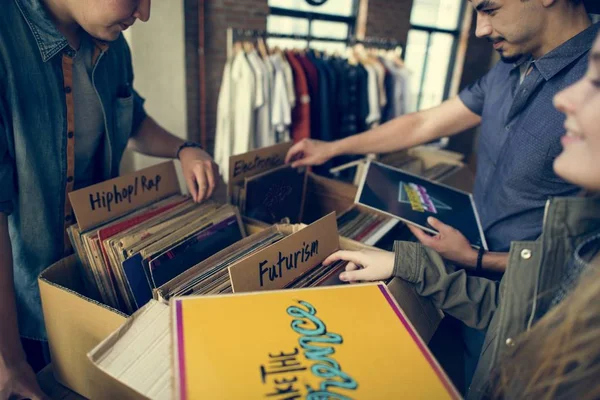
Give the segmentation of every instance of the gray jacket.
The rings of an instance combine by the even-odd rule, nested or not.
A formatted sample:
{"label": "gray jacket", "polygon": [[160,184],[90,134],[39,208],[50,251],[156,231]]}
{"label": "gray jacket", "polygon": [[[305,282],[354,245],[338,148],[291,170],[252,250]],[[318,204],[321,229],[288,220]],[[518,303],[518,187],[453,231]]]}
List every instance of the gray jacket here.
{"label": "gray jacket", "polygon": [[529,328],[548,311],[552,298],[562,281],[569,258],[578,246],[589,236],[600,231],[600,198],[554,198],[547,203],[542,236],[536,242],[512,242],[507,269],[501,282],[470,276],[463,270],[459,270],[447,264],[438,253],[418,243],[396,242],[395,246],[396,258],[394,275],[413,284],[420,295],[431,299],[442,311],[459,319],[469,326],[479,329],[488,329],[478,366],[467,396],[468,399],[477,399],[485,397],[490,375],[506,347],[514,345],[514,339]]}

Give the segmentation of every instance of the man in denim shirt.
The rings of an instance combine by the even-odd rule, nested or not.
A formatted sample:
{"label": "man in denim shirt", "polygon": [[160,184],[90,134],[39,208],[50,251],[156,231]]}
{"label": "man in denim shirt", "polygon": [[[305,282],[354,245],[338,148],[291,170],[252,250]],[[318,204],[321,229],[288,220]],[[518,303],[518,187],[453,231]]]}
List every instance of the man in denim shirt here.
{"label": "man in denim shirt", "polygon": [[36,276],[46,267],[72,252],[65,230],[74,220],[67,194],[74,189],[117,176],[122,155],[126,147],[147,155],[180,159],[190,192],[197,202],[210,196],[214,188],[216,169],[209,155],[193,143],[185,143],[162,128],[144,112],[143,100],[133,89],[133,73],[129,49],[121,33],[137,20],[148,21],[150,14],[150,0],[7,0],[2,3],[0,15],[0,351],[0,398],[43,398],[20,341],[21,336],[26,349],[46,339]]}

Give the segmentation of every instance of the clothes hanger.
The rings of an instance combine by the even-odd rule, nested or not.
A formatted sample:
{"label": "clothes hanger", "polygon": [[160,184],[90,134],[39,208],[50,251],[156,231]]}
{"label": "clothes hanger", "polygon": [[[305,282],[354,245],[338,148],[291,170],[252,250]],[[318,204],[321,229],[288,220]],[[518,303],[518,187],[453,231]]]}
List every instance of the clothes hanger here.
{"label": "clothes hanger", "polygon": [[267,58],[269,54],[267,47],[263,38],[262,37],[258,37],[260,38],[257,38],[257,46],[259,53],[260,54],[262,58]]}
{"label": "clothes hanger", "polygon": [[252,53],[255,49],[255,47],[253,43],[248,41],[245,41],[243,44],[244,51],[248,54]]}

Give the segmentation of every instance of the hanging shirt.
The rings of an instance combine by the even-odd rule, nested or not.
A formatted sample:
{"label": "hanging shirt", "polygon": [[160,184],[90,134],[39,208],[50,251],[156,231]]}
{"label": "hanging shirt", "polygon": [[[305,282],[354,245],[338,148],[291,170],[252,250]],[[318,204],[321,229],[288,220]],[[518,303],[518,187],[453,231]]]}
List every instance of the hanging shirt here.
{"label": "hanging shirt", "polygon": [[330,111],[332,102],[330,100],[329,96],[330,90],[328,72],[326,67],[321,59],[316,57],[316,55],[312,52],[308,52],[307,55],[308,60],[312,63],[318,72],[319,88],[318,92],[319,102],[319,110],[317,122],[319,126],[318,131],[319,137],[316,136],[311,133],[311,137],[321,140],[328,141],[334,140],[331,125],[332,124],[331,119],[332,115]]}
{"label": "hanging shirt", "polygon": [[289,128],[292,122],[291,117],[291,111],[292,107],[289,102],[288,90],[287,88],[285,70],[283,58],[280,54],[276,54],[270,57],[274,70],[274,81],[272,95],[272,125],[276,136],[277,142],[281,142],[289,140]]}
{"label": "hanging shirt", "polygon": [[407,69],[399,66],[392,61],[385,59],[381,59],[391,75],[391,77],[388,81],[392,88],[385,88],[389,95],[388,96],[388,104],[383,116],[383,120],[386,121],[399,117],[413,111],[415,107],[411,104],[410,81],[410,75]]}
{"label": "hanging shirt", "polygon": [[288,95],[288,99],[289,103],[292,108],[296,106],[297,99],[296,96],[296,92],[294,84],[294,77],[292,68],[286,57],[281,57],[281,59],[285,76],[285,82]]}
{"label": "hanging shirt", "polygon": [[246,153],[251,150],[251,140],[254,136],[254,112],[257,101],[256,88],[256,79],[253,71],[244,53],[241,52],[234,57],[232,62],[226,65],[218,101],[217,124],[215,151],[215,161],[219,164],[224,179],[228,180],[229,168],[229,156]]}
{"label": "hanging shirt", "polygon": [[337,94],[333,101],[337,105],[338,117],[334,123],[338,126],[336,139],[343,139],[359,132],[359,98],[360,94],[359,75],[359,69],[357,65],[352,65],[341,59],[331,60],[331,64],[335,69],[338,80],[337,83]]}
{"label": "hanging shirt", "polygon": [[224,181],[228,181],[228,176],[229,158],[231,155],[233,147],[233,134],[232,130],[233,122],[233,115],[231,101],[231,70],[232,60],[228,60],[224,68],[218,101],[217,110],[214,158],[215,162],[219,165]]}
{"label": "hanging shirt", "polygon": [[374,67],[371,65],[364,65],[365,68],[368,74],[368,106],[369,112],[366,121],[367,126],[371,127],[375,124],[378,124],[381,118],[379,101],[378,86],[378,81],[377,74]]}
{"label": "hanging shirt", "polygon": [[309,92],[308,84],[306,76],[301,64],[292,52],[285,53],[294,73],[294,85],[296,93],[296,105],[292,111],[292,138],[294,142],[298,142],[306,138],[310,138],[311,120],[311,111],[310,107],[311,99]]}
{"label": "hanging shirt", "polygon": [[370,112],[369,101],[369,92],[368,73],[366,69],[362,64],[358,64],[358,128],[359,132],[364,132],[369,130],[369,126],[366,122]]}
{"label": "hanging shirt", "polygon": [[377,74],[378,91],[379,97],[379,107],[384,108],[388,102],[387,97],[385,89],[385,83],[386,71],[383,65],[378,60],[372,64]]}
{"label": "hanging shirt", "polygon": [[310,106],[311,121],[310,128],[311,126],[310,137],[313,138],[317,138],[321,137],[320,128],[320,116],[321,110],[320,106],[319,83],[319,75],[318,71],[312,62],[304,55],[298,54],[296,57],[300,63],[305,73],[307,79],[311,101]]}
{"label": "hanging shirt", "polygon": [[272,136],[270,111],[270,82],[269,71],[267,67],[256,51],[254,51],[247,55],[249,63],[254,71],[255,77],[256,92],[255,115],[255,135],[251,144],[251,148],[261,148],[273,143]]}

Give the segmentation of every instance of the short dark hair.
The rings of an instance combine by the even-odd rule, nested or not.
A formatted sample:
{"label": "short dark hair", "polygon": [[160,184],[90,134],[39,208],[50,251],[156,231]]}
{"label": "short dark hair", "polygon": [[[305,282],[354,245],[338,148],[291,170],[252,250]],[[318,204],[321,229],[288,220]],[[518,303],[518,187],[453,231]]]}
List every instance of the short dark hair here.
{"label": "short dark hair", "polygon": [[576,6],[582,4],[583,2],[583,0],[568,0],[570,3]]}

